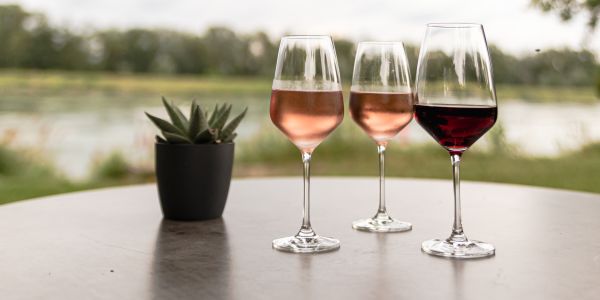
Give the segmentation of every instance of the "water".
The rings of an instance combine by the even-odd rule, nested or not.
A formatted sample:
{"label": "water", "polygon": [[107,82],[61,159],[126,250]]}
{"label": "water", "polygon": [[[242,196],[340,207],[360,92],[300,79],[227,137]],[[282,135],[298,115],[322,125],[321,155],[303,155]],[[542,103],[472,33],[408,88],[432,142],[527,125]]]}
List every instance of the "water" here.
{"label": "water", "polygon": [[[80,178],[87,175],[94,161],[116,150],[122,151],[133,163],[148,163],[152,158],[152,146],[156,130],[145,117],[144,110],[159,116],[166,117],[160,104],[152,105],[143,102],[137,103],[116,102],[109,105],[85,105],[71,106],[66,110],[57,105],[45,108],[10,110],[5,108],[0,111],[0,138],[14,145],[36,149],[52,160],[58,168],[71,177]],[[553,156],[569,150],[575,150],[586,144],[600,140],[600,104],[556,103],[531,103],[517,100],[500,102],[498,124],[502,125],[508,143],[515,145],[523,154],[542,156]],[[238,131],[238,141],[250,138],[263,126],[268,126],[268,99],[258,98],[244,99],[244,105],[250,105],[249,113]],[[424,143],[433,141],[414,121],[402,134],[402,140],[411,143]],[[233,103],[240,99],[229,99]]]}

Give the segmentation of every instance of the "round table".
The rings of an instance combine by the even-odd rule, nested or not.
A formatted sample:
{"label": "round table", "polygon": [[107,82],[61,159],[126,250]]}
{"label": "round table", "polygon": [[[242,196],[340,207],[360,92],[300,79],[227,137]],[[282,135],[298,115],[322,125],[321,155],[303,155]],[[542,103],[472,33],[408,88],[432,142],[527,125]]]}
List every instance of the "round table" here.
{"label": "round table", "polygon": [[430,256],[420,251],[421,241],[432,238],[444,238],[450,233],[452,209],[451,181],[433,180],[391,179],[387,181],[388,208],[393,217],[414,223],[411,232],[380,234],[355,231],[351,227],[351,221],[372,215],[377,207],[377,178],[313,178],[312,223],[318,234],[339,238],[342,244],[338,251],[319,254],[291,254],[271,249],[271,239],[294,234],[300,225],[302,184],[300,178],[234,179],[223,218],[204,222],[178,222],[162,220],[155,185],[144,185],[66,194],[0,206],[0,296],[4,299],[355,299],[600,299],[600,195],[514,185],[463,182],[463,211],[465,231],[469,237],[492,243],[498,248],[495,257],[472,260],[456,260]]}

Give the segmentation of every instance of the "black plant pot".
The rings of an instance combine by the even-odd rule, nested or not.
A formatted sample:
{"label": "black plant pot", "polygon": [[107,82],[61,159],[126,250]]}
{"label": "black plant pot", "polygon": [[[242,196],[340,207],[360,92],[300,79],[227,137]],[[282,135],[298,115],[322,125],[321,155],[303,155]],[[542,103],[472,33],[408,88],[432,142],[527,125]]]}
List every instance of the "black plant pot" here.
{"label": "black plant pot", "polygon": [[212,219],[220,217],[223,212],[227,199],[231,178],[234,154],[234,143],[216,144],[180,145],[156,143],[155,147],[156,159],[156,173],[159,196],[164,218],[173,220],[192,221]]}

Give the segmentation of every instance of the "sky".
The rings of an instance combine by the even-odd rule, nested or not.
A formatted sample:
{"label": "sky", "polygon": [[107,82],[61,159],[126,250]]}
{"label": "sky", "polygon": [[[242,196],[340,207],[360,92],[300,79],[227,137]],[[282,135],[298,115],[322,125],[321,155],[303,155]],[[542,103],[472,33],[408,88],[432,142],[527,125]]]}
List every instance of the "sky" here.
{"label": "sky", "polygon": [[[527,54],[539,49],[562,47],[581,48],[587,29],[585,25],[586,17],[582,15],[567,23],[561,22],[556,14],[545,14],[530,6],[529,0],[383,0],[358,1],[340,0],[303,0],[299,1],[281,0],[114,0],[0,0],[0,3],[17,3],[29,10],[45,13],[53,24],[69,27],[81,31],[109,28],[129,28],[134,27],[169,28],[201,34],[210,26],[225,26],[242,33],[266,31],[274,40],[285,34],[326,34],[358,41],[363,40],[398,40],[419,45],[425,31],[425,25],[430,22],[474,22],[483,24],[489,42],[515,54]],[[600,27],[589,39],[587,46],[600,58]]]}

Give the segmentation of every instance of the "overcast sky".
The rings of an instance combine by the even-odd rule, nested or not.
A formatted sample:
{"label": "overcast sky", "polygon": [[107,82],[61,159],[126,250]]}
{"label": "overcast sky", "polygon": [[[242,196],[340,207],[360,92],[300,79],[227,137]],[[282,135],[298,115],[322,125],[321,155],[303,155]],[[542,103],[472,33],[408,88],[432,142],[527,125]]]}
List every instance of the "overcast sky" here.
{"label": "overcast sky", "polygon": [[[328,34],[357,41],[366,39],[399,40],[417,44],[421,42],[426,22],[476,22],[484,25],[489,42],[516,53],[528,53],[537,48],[562,47],[581,48],[586,30],[584,15],[568,23],[562,23],[556,15],[542,13],[529,5],[529,0],[375,0],[365,1],[321,0],[301,0],[297,1],[283,0],[133,0],[16,0],[10,1],[0,0],[0,3],[18,3],[27,9],[46,13],[53,24],[68,26],[80,30],[107,28],[125,28],[137,26],[169,28],[201,33],[208,27],[214,25],[225,25],[239,32],[266,31],[275,39],[284,33],[307,34]],[[600,58],[600,27],[592,37],[589,45]]]}

